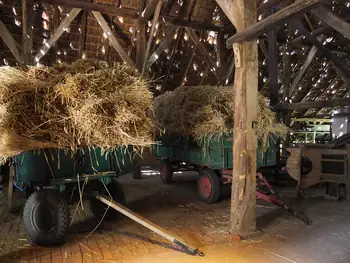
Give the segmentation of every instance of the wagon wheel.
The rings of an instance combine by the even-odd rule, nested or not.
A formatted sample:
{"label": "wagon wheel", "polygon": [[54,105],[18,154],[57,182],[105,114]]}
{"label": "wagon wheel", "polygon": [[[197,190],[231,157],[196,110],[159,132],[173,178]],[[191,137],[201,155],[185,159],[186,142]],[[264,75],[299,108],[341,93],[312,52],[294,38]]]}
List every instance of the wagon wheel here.
{"label": "wagon wheel", "polygon": [[172,183],[173,171],[172,164],[168,161],[170,160],[161,160],[160,163],[160,176],[161,180],[164,184],[168,184]]}
{"label": "wagon wheel", "polygon": [[65,238],[69,225],[69,209],[66,202],[59,192],[53,191],[36,191],[27,200],[24,207],[23,217],[25,230],[31,240],[35,243],[42,246],[51,246],[59,244],[63,242]]}
{"label": "wagon wheel", "polygon": [[220,196],[221,190],[220,182],[218,176],[214,170],[208,169],[203,169],[199,176],[197,183],[197,190],[199,195],[203,202],[210,204],[217,202]]}

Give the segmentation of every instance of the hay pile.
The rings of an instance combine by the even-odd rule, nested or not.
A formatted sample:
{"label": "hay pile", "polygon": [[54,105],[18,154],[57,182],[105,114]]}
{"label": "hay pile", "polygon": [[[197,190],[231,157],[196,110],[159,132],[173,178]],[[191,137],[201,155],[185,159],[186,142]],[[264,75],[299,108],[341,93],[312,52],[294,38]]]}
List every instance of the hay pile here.
{"label": "hay pile", "polygon": [[93,60],[79,60],[70,65],[64,64],[41,68],[32,67],[25,71],[9,67],[0,67],[0,159],[3,160],[24,151],[46,148],[55,148],[66,149],[74,151],[83,146],[94,147],[100,147],[105,150],[112,149],[117,146],[145,146],[152,143],[151,131],[152,127],[152,120],[147,114],[152,108],[152,95],[148,88],[148,82],[140,77],[134,69],[122,64],[116,63],[109,65],[107,63]]}
{"label": "hay pile", "polygon": [[[234,96],[232,87],[198,86],[200,87],[181,87],[172,92],[168,92],[155,98],[154,103],[154,112],[159,126],[164,128],[166,133],[171,134],[180,134],[195,138],[203,146],[211,140],[215,140],[226,134],[232,134],[233,130],[233,106]],[[279,137],[285,137],[288,130],[286,126],[277,122],[275,115],[267,105],[265,98],[261,94],[258,97],[258,115],[256,131],[258,138],[262,140],[263,145],[267,146],[268,136],[273,135]]]}

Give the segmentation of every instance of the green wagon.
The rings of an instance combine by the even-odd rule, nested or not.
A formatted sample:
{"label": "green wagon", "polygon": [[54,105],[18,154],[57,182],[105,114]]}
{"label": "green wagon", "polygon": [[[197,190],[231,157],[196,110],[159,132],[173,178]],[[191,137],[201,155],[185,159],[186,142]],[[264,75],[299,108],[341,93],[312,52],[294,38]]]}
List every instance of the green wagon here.
{"label": "green wagon", "polygon": [[[182,136],[160,136],[154,148],[154,155],[160,159],[160,175],[162,182],[167,184],[172,182],[173,173],[179,170],[191,170],[199,172],[199,177],[197,183],[197,190],[200,197],[205,203],[213,203],[217,202],[222,192],[222,185],[229,184],[232,180],[232,172],[233,162],[232,150],[233,144],[232,137],[228,136],[224,136],[218,140],[212,140],[209,144],[204,147],[200,146],[192,139]],[[257,154],[257,167],[272,167],[277,164],[276,145],[271,137],[269,140],[269,146],[266,152],[263,151],[260,143]]]}
{"label": "green wagon", "polygon": [[18,188],[26,191],[27,197],[23,214],[25,229],[30,239],[35,243],[46,246],[55,245],[63,242],[70,224],[68,201],[80,201],[81,195],[85,199],[89,199],[90,209],[98,220],[104,216],[108,219],[116,218],[117,212],[112,209],[107,210],[107,206],[94,198],[94,195],[99,194],[111,195],[113,199],[121,203],[125,202],[123,190],[116,180],[119,175],[134,171],[136,163],[131,147],[127,148],[119,148],[111,152],[103,154],[99,148],[89,151],[88,149],[80,150],[74,155],[55,149],[47,149],[36,152],[32,151],[28,152],[24,152],[13,158],[13,163],[15,174],[14,184]]}

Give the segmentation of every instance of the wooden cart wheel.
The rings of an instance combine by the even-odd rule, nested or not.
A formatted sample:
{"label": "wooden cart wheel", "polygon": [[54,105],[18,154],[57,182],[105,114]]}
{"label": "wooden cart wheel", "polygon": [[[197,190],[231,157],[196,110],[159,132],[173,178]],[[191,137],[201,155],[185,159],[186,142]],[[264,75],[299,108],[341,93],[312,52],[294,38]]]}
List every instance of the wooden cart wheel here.
{"label": "wooden cart wheel", "polygon": [[200,197],[202,201],[208,204],[212,204],[218,201],[219,197],[220,197],[221,189],[220,182],[218,176],[215,171],[207,168],[203,169],[199,176],[197,183],[197,190]]}
{"label": "wooden cart wheel", "polygon": [[160,163],[160,176],[161,180],[164,184],[168,184],[172,183],[173,171],[172,164],[168,161],[170,160],[161,160]]}

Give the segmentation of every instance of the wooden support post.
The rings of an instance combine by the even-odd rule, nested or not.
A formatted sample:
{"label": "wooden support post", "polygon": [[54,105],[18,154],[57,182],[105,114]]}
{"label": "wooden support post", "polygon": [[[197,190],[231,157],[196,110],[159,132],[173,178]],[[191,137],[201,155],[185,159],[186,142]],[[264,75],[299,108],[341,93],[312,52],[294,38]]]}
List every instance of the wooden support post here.
{"label": "wooden support post", "polygon": [[9,178],[8,195],[8,211],[11,212],[12,212],[13,206],[13,192],[14,176],[14,169],[12,165],[10,167],[9,174]]}
{"label": "wooden support post", "polygon": [[69,13],[62,21],[57,29],[50,39],[43,45],[41,47],[35,57],[35,61],[38,62],[48,51],[56,42],[65,31],[68,26],[69,26],[79,13],[80,13],[81,9],[77,8],[73,8]]}
{"label": "wooden support post", "polygon": [[220,75],[223,76],[224,71],[224,53],[225,45],[224,34],[223,32],[219,32],[218,34],[216,48],[217,62],[217,66],[220,71]]}
{"label": "wooden support post", "polygon": [[193,62],[198,46],[199,45],[195,45],[195,48],[194,48],[191,56],[187,65],[184,73],[180,83],[181,87],[183,85],[187,76],[189,70]]}
{"label": "wooden support post", "polygon": [[28,51],[28,25],[27,6],[27,0],[22,0],[22,58],[24,65],[28,65],[29,63],[30,51]]}
{"label": "wooden support post", "polygon": [[[292,70],[291,63],[291,59],[290,55],[288,51],[288,47],[286,44],[284,47],[283,66],[283,74],[284,72],[283,81],[283,98],[289,98],[290,91],[291,87],[291,78]],[[286,111],[284,117],[284,124],[288,127],[290,127],[290,125],[291,111]],[[288,133],[286,140],[284,144],[284,148],[290,147],[289,146],[289,141],[290,137]]]}
{"label": "wooden support post", "polygon": [[312,9],[312,14],[313,14],[321,20],[337,31],[342,35],[350,40],[350,24],[348,23],[325,7],[321,6],[313,10]]}
{"label": "wooden support post", "polygon": [[13,55],[16,59],[19,64],[22,65],[23,63],[20,52],[18,46],[17,42],[14,39],[11,34],[1,20],[0,21],[0,36]]}
{"label": "wooden support post", "polygon": [[227,47],[231,48],[232,44],[234,43],[252,40],[257,38],[264,33],[269,31],[285,23],[291,19],[302,15],[306,12],[312,9],[322,2],[319,0],[301,0],[297,2],[288,6],[276,13],[247,28],[243,31],[238,33],[231,37],[227,41]]}
{"label": "wooden support post", "polygon": [[[231,211],[230,215],[231,221],[231,229],[232,233],[236,233],[243,238],[249,238],[256,230],[256,198],[255,194],[256,188],[256,162],[257,140],[254,128],[254,124],[257,118],[258,74],[258,48],[256,40],[234,45],[236,72],[235,70],[234,93],[234,120],[233,161],[233,175],[232,182]],[[243,32],[248,26],[254,26],[257,20],[257,9],[255,0],[234,0],[232,10],[236,28],[238,32]]]}
{"label": "wooden support post", "polygon": [[278,84],[278,63],[277,48],[278,50],[277,41],[277,34],[276,30],[272,30],[268,32],[268,54],[269,60],[268,58],[269,79],[270,101],[270,105],[273,106],[277,104],[278,102],[278,93],[279,89]]}
{"label": "wooden support post", "polygon": [[[55,6],[54,9],[54,16],[53,21],[54,19],[53,25],[54,23],[54,28],[53,32],[54,34],[57,30],[60,23],[60,12],[58,6]],[[57,55],[58,47],[58,41],[55,41],[57,42],[53,44],[54,58],[55,63],[57,63],[58,59],[58,53]]]}
{"label": "wooden support post", "polygon": [[101,14],[101,13],[93,11],[94,12],[92,12],[94,16],[103,30],[104,30],[110,42],[125,63],[132,67],[134,67],[136,66],[134,62],[131,59],[118,41],[114,33],[109,26],[107,22],[103,17]]}
{"label": "wooden support post", "polygon": [[151,49],[154,36],[155,33],[157,28],[157,24],[159,19],[161,8],[163,4],[162,0],[157,3],[156,10],[154,11],[154,15],[151,28],[149,37],[148,41],[145,55],[142,70],[142,75],[144,75],[147,69],[146,67],[150,52],[151,52]]}
{"label": "wooden support post", "polygon": [[79,54],[79,58],[81,58],[83,57],[83,53],[85,49],[86,33],[87,27],[86,29],[87,21],[87,11],[83,11],[81,15],[80,22],[80,29],[81,31],[79,37],[79,51],[78,49]]}

